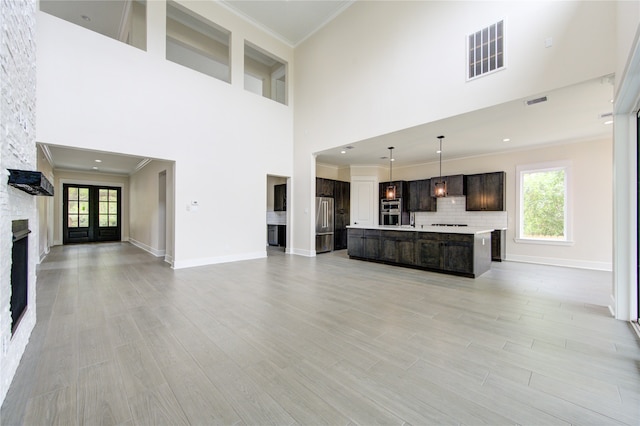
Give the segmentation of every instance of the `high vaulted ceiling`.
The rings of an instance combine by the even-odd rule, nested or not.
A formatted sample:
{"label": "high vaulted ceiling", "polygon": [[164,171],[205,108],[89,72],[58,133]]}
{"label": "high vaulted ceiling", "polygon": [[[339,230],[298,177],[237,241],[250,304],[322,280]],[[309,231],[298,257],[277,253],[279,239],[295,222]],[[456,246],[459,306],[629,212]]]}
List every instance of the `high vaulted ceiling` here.
{"label": "high vaulted ceiling", "polygon": [[292,46],[297,45],[326,24],[356,1],[354,0],[290,0],[284,1],[262,0],[222,0],[221,3],[247,19],[257,26],[270,32],[283,41]]}
{"label": "high vaulted ceiling", "polygon": [[[493,107],[402,130],[363,141],[357,141],[317,153],[317,162],[339,166],[354,165],[388,165],[388,146],[395,146],[394,157],[398,166],[436,161],[437,135],[444,135],[443,158],[450,159],[482,155],[503,151],[525,149],[529,147],[608,137],[612,135],[611,117],[613,90],[613,77],[605,76],[597,79],[546,93],[541,93]],[[221,0],[220,4],[290,45],[295,47],[355,2],[351,0]],[[108,36],[117,39],[121,29],[125,6],[133,0],[40,0],[41,10]],[[49,150],[55,167],[78,170],[93,170],[97,153],[52,146]],[[97,165],[100,171],[128,174],[133,173],[144,158],[124,156],[118,166],[116,154],[110,154],[109,167]],[[545,95],[548,101],[529,106],[525,104],[527,100]]]}

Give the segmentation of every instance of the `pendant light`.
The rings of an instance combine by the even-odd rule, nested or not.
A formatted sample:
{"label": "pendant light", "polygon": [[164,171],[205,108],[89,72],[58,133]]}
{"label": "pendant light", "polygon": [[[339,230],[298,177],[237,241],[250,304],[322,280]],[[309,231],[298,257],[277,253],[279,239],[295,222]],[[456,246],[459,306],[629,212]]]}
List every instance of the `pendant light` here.
{"label": "pendant light", "polygon": [[439,157],[439,168],[440,166],[439,174],[439,178],[437,182],[436,180],[435,187],[435,197],[441,198],[442,197],[446,197],[447,191],[446,187],[446,183],[443,179],[442,174],[442,141],[444,138],[444,136],[438,136],[439,142],[439,151],[438,149]]}
{"label": "pendant light", "polygon": [[396,199],[396,188],[394,184],[393,185],[392,174],[392,165],[393,161],[394,161],[392,152],[393,152],[394,147],[388,147],[388,148],[390,152],[389,156],[390,160],[389,177],[389,184],[386,189],[386,199],[388,200],[392,200]]}

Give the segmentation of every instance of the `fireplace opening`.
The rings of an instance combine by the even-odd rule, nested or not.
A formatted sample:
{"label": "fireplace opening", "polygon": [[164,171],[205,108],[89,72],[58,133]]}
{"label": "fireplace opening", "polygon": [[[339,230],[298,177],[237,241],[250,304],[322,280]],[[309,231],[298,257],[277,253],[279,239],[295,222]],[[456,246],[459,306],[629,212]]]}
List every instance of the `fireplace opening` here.
{"label": "fireplace opening", "polygon": [[11,326],[11,334],[13,335],[27,307],[28,291],[28,235],[31,231],[29,229],[28,220],[14,220],[12,224],[13,239],[12,254],[11,281],[11,292],[10,307],[12,323]]}

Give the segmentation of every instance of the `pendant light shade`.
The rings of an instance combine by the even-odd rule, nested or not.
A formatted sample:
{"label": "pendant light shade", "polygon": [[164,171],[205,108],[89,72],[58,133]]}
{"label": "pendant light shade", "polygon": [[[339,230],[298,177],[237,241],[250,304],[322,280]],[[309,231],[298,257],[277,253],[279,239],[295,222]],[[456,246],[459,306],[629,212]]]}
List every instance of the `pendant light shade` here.
{"label": "pendant light shade", "polygon": [[438,136],[439,142],[439,177],[435,184],[435,196],[439,198],[446,197],[447,194],[446,183],[442,177],[442,142],[445,136]]}
{"label": "pendant light shade", "polygon": [[393,151],[394,147],[388,147],[388,148],[390,152],[389,157],[390,161],[389,178],[389,184],[386,189],[386,199],[388,200],[392,200],[396,199],[396,187],[393,183],[392,174],[392,164],[394,160],[393,159]]}

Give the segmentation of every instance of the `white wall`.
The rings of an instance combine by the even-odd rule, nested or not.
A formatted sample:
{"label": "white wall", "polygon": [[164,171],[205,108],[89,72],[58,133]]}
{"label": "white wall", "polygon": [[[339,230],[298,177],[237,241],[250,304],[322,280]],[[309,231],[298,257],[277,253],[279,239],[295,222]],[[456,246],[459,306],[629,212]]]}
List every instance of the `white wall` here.
{"label": "white wall", "polygon": [[[53,244],[53,221],[54,197],[46,196],[37,197],[38,217],[38,246],[39,262],[49,253],[50,248]],[[37,170],[43,173],[44,176],[53,184],[55,181],[52,167],[40,146],[37,146]],[[57,188],[54,187],[54,194]]]}
{"label": "white wall", "polygon": [[[163,59],[165,30],[163,4],[148,2],[148,52],[144,52],[42,13],[38,13],[38,70],[37,137],[40,142],[171,160],[175,161],[175,221],[174,264],[176,268],[265,256],[264,233],[266,197],[265,175],[292,176],[293,102],[286,106],[243,90],[243,52],[245,39],[291,64],[293,52],[291,48],[270,37],[213,2],[189,2],[184,4],[212,21],[231,31],[232,82],[225,83]],[[192,201],[199,201],[198,211],[187,209]],[[230,207],[220,208],[220,199]]]}
{"label": "white wall", "polygon": [[614,177],[613,181],[614,195],[613,201],[614,221],[612,230],[614,241],[614,277],[612,289],[612,311],[618,319],[638,321],[638,311],[637,228],[638,213],[637,208],[637,135],[636,112],[640,103],[640,26],[640,3],[620,1],[617,4],[617,40],[616,87],[614,107],[615,120],[614,127]]}
{"label": "white wall", "polygon": [[[612,270],[612,239],[613,213],[612,209],[613,147],[611,139],[607,139],[501,153],[494,155],[447,161],[443,160],[444,175],[484,173],[498,171],[506,171],[506,192],[507,234],[506,257],[510,260],[607,270]],[[571,162],[571,185],[569,189],[572,202],[572,213],[573,245],[567,246],[516,243],[516,166],[565,160]],[[403,167],[394,167],[394,178],[402,180],[412,180],[438,176],[438,163]],[[477,212],[467,212],[473,217],[484,214]],[[443,200],[438,200],[439,206]]]}
{"label": "white wall", "polygon": [[81,172],[57,169],[55,172],[55,179],[53,183],[55,188],[55,192],[53,204],[53,245],[63,245],[63,184],[76,184],[113,186],[121,188],[121,235],[123,241],[127,241],[129,234],[129,177],[125,175],[116,175],[100,173]]}
{"label": "white wall", "polygon": [[[311,187],[315,173],[313,153],[395,131],[558,88],[611,73],[615,70],[615,2],[564,2],[524,1],[515,2],[357,2],[296,49],[295,73],[305,77],[296,79],[295,166],[294,181],[303,188],[295,191],[294,208],[300,212],[313,207]],[[506,18],[507,48],[507,69],[468,83],[465,78],[465,45],[466,35],[502,18]],[[308,252],[313,245],[310,216],[296,216],[293,245],[298,253]],[[554,48],[545,50],[544,39],[553,36]]]}
{"label": "white wall", "polygon": [[[173,162],[154,160],[129,177],[129,241],[135,245],[142,248],[156,256],[163,256],[171,262],[173,258],[172,248],[174,199],[173,188]],[[162,172],[166,173],[166,182],[164,206],[160,206],[160,176]],[[164,213],[165,222],[161,223],[162,213]]]}

